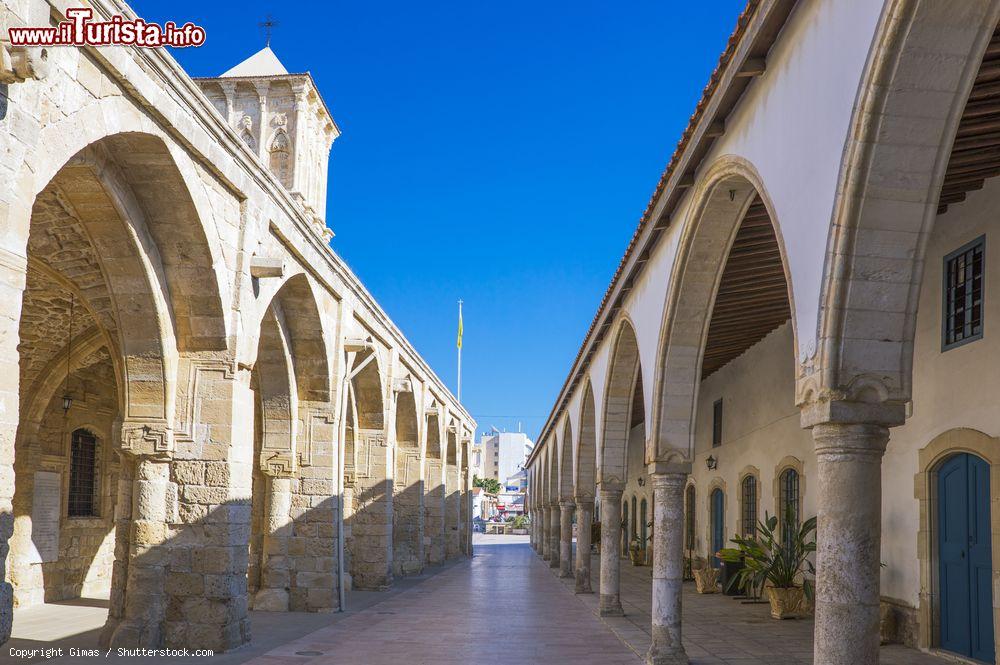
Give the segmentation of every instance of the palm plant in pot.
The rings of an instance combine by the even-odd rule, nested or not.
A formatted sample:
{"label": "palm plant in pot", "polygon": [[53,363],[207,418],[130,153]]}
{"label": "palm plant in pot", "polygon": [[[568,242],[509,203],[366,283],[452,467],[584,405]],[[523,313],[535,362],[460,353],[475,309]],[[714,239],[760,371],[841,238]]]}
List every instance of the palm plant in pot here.
{"label": "palm plant in pot", "polygon": [[765,519],[758,522],[756,535],[752,537],[736,537],[731,540],[737,547],[721,549],[717,555],[723,561],[742,562],[743,568],[731,579],[730,584],[747,589],[754,595],[765,589],[771,606],[772,618],[781,619],[793,617],[804,596],[812,601],[814,589],[811,577],[815,575],[815,568],[809,557],[816,549],[815,535],[816,521],[815,516],[798,525],[795,520],[793,511],[786,511],[783,528],[778,528],[778,517],[765,514]]}

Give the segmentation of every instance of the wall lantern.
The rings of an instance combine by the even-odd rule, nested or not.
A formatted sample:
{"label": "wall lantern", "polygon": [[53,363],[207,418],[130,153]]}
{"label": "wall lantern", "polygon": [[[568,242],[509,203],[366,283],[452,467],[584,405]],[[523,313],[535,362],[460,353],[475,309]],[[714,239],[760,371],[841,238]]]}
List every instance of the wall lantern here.
{"label": "wall lantern", "polygon": [[645,485],[645,477],[643,476],[639,476],[637,480],[638,485],[641,487]]}
{"label": "wall lantern", "polygon": [[706,460],[706,465],[709,470],[715,470],[717,467],[717,461],[715,457],[710,455]]}

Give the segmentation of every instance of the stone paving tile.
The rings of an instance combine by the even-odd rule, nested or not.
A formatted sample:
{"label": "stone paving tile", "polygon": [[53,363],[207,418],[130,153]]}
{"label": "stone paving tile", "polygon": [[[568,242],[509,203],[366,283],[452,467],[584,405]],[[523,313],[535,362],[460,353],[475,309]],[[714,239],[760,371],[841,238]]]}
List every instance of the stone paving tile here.
{"label": "stone paving tile", "polygon": [[571,593],[567,593],[529,547],[526,537],[477,536],[474,559],[454,566],[415,586],[357,614],[286,644],[248,662],[254,665],[400,665],[506,665],[510,663],[546,665],[569,663],[576,665],[636,665],[642,661]]}
{"label": "stone paving tile", "polygon": [[[813,663],[812,643],[813,623],[812,618],[778,621],[770,618],[768,604],[743,604],[734,598],[720,594],[696,594],[693,583],[685,583],[683,599],[683,640],[691,665],[804,665]],[[621,600],[626,616],[600,619],[637,654],[645,654],[650,644],[651,582],[652,568],[633,566],[624,559],[621,563]],[[954,665],[953,660],[896,645],[882,647],[880,654],[880,665]],[[576,596],[594,615],[598,615],[599,572],[600,566],[599,557],[594,555],[591,565],[593,594]],[[535,554],[538,567],[560,582],[567,593],[573,593],[573,580],[559,579],[555,576],[558,571],[548,568],[547,563]]]}

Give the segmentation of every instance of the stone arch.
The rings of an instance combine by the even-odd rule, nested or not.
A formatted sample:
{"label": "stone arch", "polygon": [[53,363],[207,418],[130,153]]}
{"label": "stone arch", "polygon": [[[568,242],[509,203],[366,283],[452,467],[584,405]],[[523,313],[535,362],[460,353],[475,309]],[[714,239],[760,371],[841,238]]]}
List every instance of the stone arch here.
{"label": "stone arch", "polygon": [[[954,428],[939,434],[918,451],[918,471],[914,479],[914,495],[919,505],[919,524],[917,553],[920,572],[920,584],[918,606],[918,646],[923,649],[933,648],[937,643],[940,620],[935,609],[939,596],[939,585],[937,559],[937,535],[938,531],[937,506],[938,469],[950,457],[959,453],[967,453],[980,457],[990,465],[991,487],[991,531],[994,544],[1000,536],[1000,512],[996,505],[1000,490],[996,481],[1000,467],[1000,440],[972,428]],[[997,608],[997,598],[994,596],[994,644],[1000,639],[1000,612]],[[994,589],[1000,568],[1000,552],[993,546],[992,561]]]}
{"label": "stone arch", "polygon": [[603,486],[624,487],[626,470],[626,455],[636,382],[641,373],[638,343],[634,330],[630,322],[623,320],[620,324],[611,353],[610,367],[605,390],[603,428],[597,483]]}
{"label": "stone arch", "polygon": [[574,491],[577,498],[594,498],[596,489],[596,468],[597,450],[594,393],[589,379],[584,388],[580,413],[579,433],[575,458],[575,472],[573,480]]}
{"label": "stone arch", "polygon": [[392,531],[391,524],[392,498],[392,484],[389,475],[389,451],[386,437],[383,380],[378,351],[372,349],[355,354],[351,366],[352,377],[349,388],[352,400],[352,426],[354,461],[354,476],[348,478],[346,494],[350,494],[350,513],[345,507],[345,520],[348,529],[347,548],[352,586],[362,589],[378,589],[387,587],[391,582]]}
{"label": "stone arch", "polygon": [[445,558],[445,517],[444,455],[441,444],[443,425],[443,414],[439,402],[434,398],[425,415],[424,526],[424,532],[428,542],[425,548],[425,561],[432,565],[442,563]]}
{"label": "stone arch", "polygon": [[445,525],[446,529],[445,554],[446,558],[452,558],[460,554],[460,505],[461,499],[460,472],[459,468],[460,458],[458,447],[458,424],[454,418],[450,418],[446,429],[445,450],[446,454],[445,465]]}
{"label": "stone arch", "polygon": [[562,440],[562,444],[559,453],[559,469],[558,473],[559,485],[559,498],[562,500],[572,500],[574,496],[573,473],[573,452],[574,446],[571,425],[568,417],[564,424]]}
{"label": "stone arch", "polygon": [[411,385],[411,389],[394,393],[396,401],[394,429],[395,433],[393,489],[393,573],[400,576],[419,573],[423,566],[423,483],[421,477],[421,457],[417,411],[415,395]]}
{"label": "stone arch", "polygon": [[[705,375],[750,346],[786,320],[792,321],[793,349],[797,348],[792,285],[780,228],[772,203],[755,168],[743,158],[723,156],[709,167],[692,196],[695,202],[687,216],[672,271],[661,325],[654,421],[654,461],[690,463],[694,449],[694,425],[699,385]],[[768,306],[759,310],[756,326],[736,344],[722,345],[722,354],[712,353],[710,368],[708,357],[721,291],[726,285],[728,263],[737,258],[734,249],[747,232],[764,235],[773,255],[768,261]],[[743,296],[736,288],[729,316],[739,319],[741,311],[738,302]],[[748,266],[751,276],[759,268]]]}
{"label": "stone arch", "polygon": [[[862,80],[841,167],[830,232],[820,302],[817,357],[808,359],[797,389],[799,401],[836,400],[891,404],[895,408],[888,421],[901,422],[904,403],[911,395],[913,342],[925,247],[938,212],[940,195],[958,125],[984,53],[1000,17],[1000,1],[978,0],[956,7],[951,3],[893,0],[886,3]],[[927,77],[927,62],[934,62],[934,80]]]}
{"label": "stone arch", "polygon": [[[132,233],[145,250],[147,271],[158,274],[163,298],[169,303],[163,323],[169,322],[178,351],[225,350],[228,344],[226,308],[221,297],[226,289],[220,287],[220,274],[224,272],[218,248],[210,242],[206,228],[215,228],[191,160],[151,130],[131,131],[102,135],[89,128],[76,127],[86,142],[79,145],[78,152],[61,164],[52,156],[44,165],[35,182],[43,182],[44,173],[51,172],[53,179],[68,167],[90,167],[107,183],[113,182],[117,191],[127,191],[130,206],[141,212],[142,227],[136,224]],[[61,145],[52,155],[65,154]],[[79,121],[93,125],[91,117]],[[140,218],[133,210],[131,217]]]}

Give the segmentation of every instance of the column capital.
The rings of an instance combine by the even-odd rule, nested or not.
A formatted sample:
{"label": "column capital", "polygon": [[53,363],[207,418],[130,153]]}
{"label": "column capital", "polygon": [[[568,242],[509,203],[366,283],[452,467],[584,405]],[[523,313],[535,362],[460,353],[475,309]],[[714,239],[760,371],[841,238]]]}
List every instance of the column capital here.
{"label": "column capital", "polygon": [[673,460],[664,460],[649,462],[646,470],[649,475],[666,474],[672,475],[677,474],[689,475],[692,471],[693,463],[689,460],[671,459]]}
{"label": "column capital", "polygon": [[572,499],[562,499],[559,503],[560,509],[570,509],[575,507],[575,501]]}
{"label": "column capital", "polygon": [[868,423],[820,423],[812,428],[815,450],[818,457],[826,457],[833,456],[843,458],[851,457],[858,458],[871,457],[877,459],[884,455],[889,437],[889,429],[884,425]]}
{"label": "column capital", "polygon": [[906,418],[906,405],[901,402],[882,402],[872,403],[829,398],[820,398],[801,405],[800,418],[802,428],[811,428],[823,424],[872,424],[888,428],[903,425]]}
{"label": "column capital", "polygon": [[651,475],[652,486],[654,490],[661,489],[659,490],[682,489],[686,486],[689,473],[683,472],[673,472],[671,473],[655,473]]}
{"label": "column capital", "polygon": [[598,494],[602,501],[604,500],[605,496],[612,498],[621,497],[624,491],[624,486],[620,484],[606,485],[602,485],[598,486]]}
{"label": "column capital", "polygon": [[592,496],[575,496],[575,503],[578,508],[586,508],[593,509],[595,502],[595,498]]}

